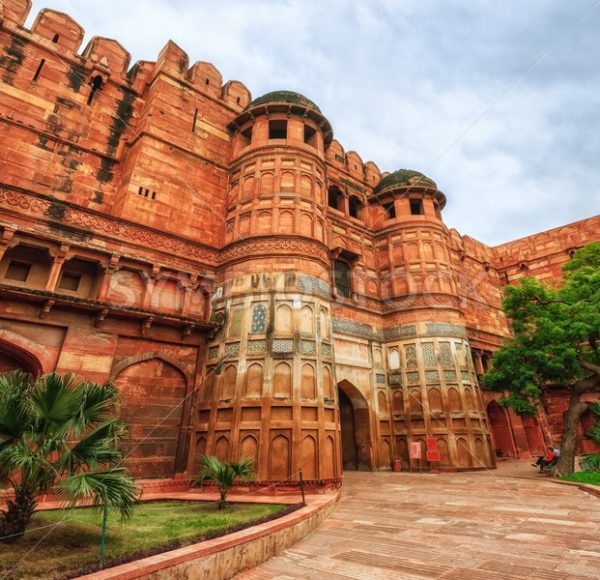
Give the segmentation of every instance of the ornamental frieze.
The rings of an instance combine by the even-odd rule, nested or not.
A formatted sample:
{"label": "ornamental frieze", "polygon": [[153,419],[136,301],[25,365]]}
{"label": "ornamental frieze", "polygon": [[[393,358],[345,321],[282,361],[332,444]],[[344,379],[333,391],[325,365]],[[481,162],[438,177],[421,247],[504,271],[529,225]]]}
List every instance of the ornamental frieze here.
{"label": "ornamental frieze", "polygon": [[266,238],[253,238],[236,242],[223,250],[220,255],[222,264],[239,258],[254,257],[258,254],[282,254],[287,255],[291,253],[296,254],[304,254],[308,257],[313,257],[318,259],[328,265],[330,261],[326,247],[318,242],[306,239],[288,238],[277,238],[270,237]]}
{"label": "ornamental frieze", "polygon": [[39,197],[32,194],[22,193],[10,190],[0,189],[0,205],[25,211],[30,215],[53,220],[58,220],[63,224],[85,228],[94,232],[150,247],[156,250],[214,264],[218,263],[218,251],[210,248],[169,235],[163,234],[140,226],[136,226],[109,216],[98,215],[82,208],[76,208],[58,200],[51,200]]}

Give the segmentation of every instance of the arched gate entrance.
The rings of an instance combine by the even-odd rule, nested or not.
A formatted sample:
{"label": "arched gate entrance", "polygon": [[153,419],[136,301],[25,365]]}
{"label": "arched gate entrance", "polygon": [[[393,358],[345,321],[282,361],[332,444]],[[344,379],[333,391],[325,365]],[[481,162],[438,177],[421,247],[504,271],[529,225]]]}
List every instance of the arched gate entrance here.
{"label": "arched gate entrance", "polygon": [[354,385],[345,379],[338,384],[339,405],[340,413],[342,458],[343,470],[371,470],[373,466],[373,450],[368,405],[366,399]]}

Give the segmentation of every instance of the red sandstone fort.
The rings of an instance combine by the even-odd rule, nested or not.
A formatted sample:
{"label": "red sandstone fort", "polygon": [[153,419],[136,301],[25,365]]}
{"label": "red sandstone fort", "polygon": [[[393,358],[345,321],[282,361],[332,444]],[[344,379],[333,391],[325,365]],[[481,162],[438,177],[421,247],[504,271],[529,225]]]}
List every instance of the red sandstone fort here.
{"label": "red sandstone fort", "polygon": [[0,18],[0,372],[20,367],[37,375],[55,370],[99,382],[113,380],[122,392],[121,414],[129,423],[128,466],[137,477],[168,478],[192,472],[203,453],[231,459],[254,457],[260,481],[294,480],[302,467],[305,479],[322,482],[339,480],[343,469],[388,469],[395,458],[408,465],[410,444],[435,437],[443,470],[494,467],[496,457],[528,457],[559,438],[565,397],[559,390],[546,398],[537,418],[521,418],[497,404],[500,394],[479,390],[478,380],[509,331],[501,308],[502,288],[529,274],[547,282],[559,282],[561,266],[578,247],[600,239],[600,216],[492,248],[446,227],[442,217],[446,199],[436,183],[414,170],[381,173],[376,164],[342,148],[324,114],[314,102],[296,93],[280,90],[255,99],[240,81],[225,82],[212,63],[189,63],[188,54],[169,41],[156,61],[131,64],[128,52],[115,40],[96,37],[80,52],[84,31],[70,16],[51,10],[41,10],[30,29],[24,28],[31,0],[2,0]]}

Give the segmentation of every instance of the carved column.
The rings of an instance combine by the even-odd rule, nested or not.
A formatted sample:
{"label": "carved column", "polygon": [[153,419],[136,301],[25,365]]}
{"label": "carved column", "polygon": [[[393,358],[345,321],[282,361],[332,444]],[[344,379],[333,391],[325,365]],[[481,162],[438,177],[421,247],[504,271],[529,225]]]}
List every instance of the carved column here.
{"label": "carved column", "polygon": [[105,303],[109,288],[112,276],[119,268],[120,254],[113,254],[106,265],[102,265],[103,270],[100,284],[97,296],[97,300]]}
{"label": "carved column", "polygon": [[156,282],[160,273],[160,266],[153,265],[151,272],[146,281],[145,292],[142,301],[142,308],[148,310],[151,306],[152,296]]}
{"label": "carved column", "polygon": [[5,253],[10,246],[15,234],[17,230],[16,226],[11,225],[7,225],[3,227],[2,234],[0,238],[0,260],[2,259]]}
{"label": "carved column", "polygon": [[50,271],[49,277],[45,289],[48,291],[54,292],[62,269],[62,267],[69,256],[69,246],[63,244],[58,249],[50,251],[50,255],[54,258]]}

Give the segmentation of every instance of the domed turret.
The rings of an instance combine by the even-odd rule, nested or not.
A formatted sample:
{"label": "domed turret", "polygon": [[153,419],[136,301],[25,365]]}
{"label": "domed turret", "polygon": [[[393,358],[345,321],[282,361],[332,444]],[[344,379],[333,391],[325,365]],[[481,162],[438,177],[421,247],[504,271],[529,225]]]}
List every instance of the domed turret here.
{"label": "domed turret", "polygon": [[[294,132],[284,134],[280,127],[281,136],[273,137],[274,133],[271,133],[271,138],[285,138],[290,135],[307,143],[310,141],[310,136],[315,134],[317,130],[321,135],[322,145],[319,149],[326,148],[333,139],[333,132],[330,124],[324,116],[319,108],[313,101],[302,95],[292,91],[280,90],[270,92],[251,101],[248,105],[229,126],[232,131],[249,135],[248,128],[253,125],[256,118],[267,117],[274,121],[274,126],[278,125],[277,121],[278,117],[282,120],[288,117],[302,119],[309,128],[306,133],[294,135]],[[238,148],[234,149],[234,158],[238,152]]]}
{"label": "domed turret", "polygon": [[416,187],[424,187],[432,189],[437,189],[437,185],[434,181],[417,171],[406,169],[400,169],[383,177],[374,190],[376,194],[382,191],[392,188],[415,186]]}
{"label": "domed turret", "polygon": [[434,197],[438,202],[440,209],[443,209],[446,203],[446,197],[438,188],[436,182],[426,176],[422,173],[414,170],[404,169],[400,169],[383,177],[374,189],[374,197],[380,198],[386,196],[386,194],[423,191]]}
{"label": "domed turret", "polygon": [[321,115],[321,110],[313,101],[298,93],[291,91],[280,90],[276,91],[270,92],[253,100],[245,109],[246,111],[265,104],[279,104],[283,103],[297,105],[313,110]]}

